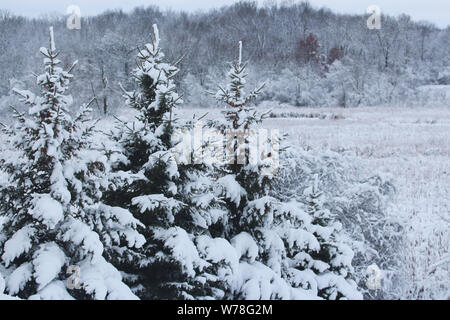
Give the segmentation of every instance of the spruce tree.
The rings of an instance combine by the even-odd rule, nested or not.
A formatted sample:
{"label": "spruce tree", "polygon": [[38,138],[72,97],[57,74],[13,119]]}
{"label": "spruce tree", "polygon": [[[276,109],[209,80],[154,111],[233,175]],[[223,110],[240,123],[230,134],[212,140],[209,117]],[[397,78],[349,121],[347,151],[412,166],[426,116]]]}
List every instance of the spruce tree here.
{"label": "spruce tree", "polygon": [[323,298],[329,300],[344,299],[361,299],[362,297],[356,288],[356,284],[352,279],[353,268],[351,264],[354,255],[352,250],[345,243],[341,234],[342,230],[342,225],[331,215],[330,211],[324,208],[324,202],[323,195],[319,188],[319,180],[316,174],[313,186],[305,190],[307,205],[307,213],[312,219],[310,229],[318,241],[320,247],[313,250],[307,250],[310,260],[308,261],[309,267],[316,275],[318,295]]}
{"label": "spruce tree", "polygon": [[56,50],[52,27],[50,29],[50,47],[39,49],[44,58],[44,74],[37,76],[37,84],[40,89],[39,96],[24,90],[16,90],[28,108],[28,115],[15,111],[17,123],[13,128],[4,127],[15,156],[1,161],[1,168],[9,174],[9,184],[0,188],[0,213],[3,223],[1,227],[0,248],[1,263],[6,269],[6,293],[25,299],[131,299],[137,298],[123,282],[120,272],[103,257],[107,252],[126,251],[130,248],[143,246],[144,238],[135,230],[138,223],[127,210],[105,206],[100,201],[102,191],[105,187],[107,166],[106,157],[90,148],[90,143],[94,130],[93,125],[87,121],[91,109],[85,104],[74,118],[68,112],[73,98],[67,94],[72,68],[66,72],[60,66],[59,54]]}
{"label": "spruce tree", "polygon": [[224,119],[211,121],[210,125],[219,131],[224,137],[226,148],[223,165],[217,167],[219,194],[223,197],[228,215],[228,223],[223,226],[221,235],[229,241],[236,250],[239,261],[239,268],[233,289],[228,296],[233,299],[290,299],[293,295],[290,285],[282,277],[286,268],[285,249],[283,239],[284,228],[279,228],[277,224],[284,224],[285,216],[290,215],[290,210],[281,210],[279,201],[268,194],[275,175],[268,173],[274,163],[276,154],[271,154],[269,150],[258,150],[257,154],[262,155],[250,161],[258,142],[256,135],[257,126],[264,120],[266,113],[258,112],[252,103],[261,91],[264,85],[246,95],[245,88],[247,74],[246,70],[247,64],[242,62],[242,42],[239,42],[239,58],[231,63],[228,75],[228,83],[226,87],[220,87],[216,95],[217,100],[224,104]]}
{"label": "spruce tree", "polygon": [[[223,225],[221,236],[229,240],[235,249],[239,260],[239,267],[235,275],[235,282],[229,297],[235,299],[309,299],[321,296],[327,298],[333,297],[331,290],[327,291],[329,295],[324,294],[326,289],[323,284],[328,274],[315,272],[324,264],[315,258],[321,254],[321,230],[316,221],[303,208],[302,204],[292,200],[288,202],[281,201],[271,189],[277,170],[273,171],[278,151],[274,147],[279,137],[271,137],[267,142],[272,144],[271,150],[261,150],[258,146],[256,160],[251,158],[255,156],[255,148],[266,136],[255,138],[257,125],[262,123],[266,114],[259,112],[252,104],[260,92],[263,86],[245,95],[246,73],[247,63],[242,63],[242,43],[239,43],[239,58],[232,62],[228,74],[228,83],[226,87],[220,87],[215,97],[225,105],[224,119],[211,121],[210,126],[215,127],[224,137],[226,148],[224,165],[217,166],[219,193],[223,198],[228,215],[228,223]],[[338,266],[339,257],[332,261]],[[340,267],[338,272],[345,272]],[[339,250],[346,248],[340,245]]]}
{"label": "spruce tree", "polygon": [[105,196],[107,203],[129,209],[142,224],[142,231],[147,241],[146,245],[127,262],[119,265],[128,275],[128,280],[134,291],[143,299],[189,299],[222,298],[225,284],[217,275],[222,264],[228,274],[232,271],[227,264],[214,258],[210,252],[215,243],[208,232],[209,225],[217,222],[223,214],[217,204],[217,200],[211,194],[212,184],[205,173],[206,166],[187,163],[177,163],[175,155],[179,141],[174,138],[179,130],[190,128],[193,124],[180,121],[177,117],[177,107],[183,102],[177,92],[174,79],[178,72],[176,65],[165,62],[164,55],[161,49],[158,28],[154,24],[154,33],[150,42],[138,50],[137,66],[132,75],[136,81],[136,89],[132,92],[125,91],[126,102],[128,106],[136,110],[138,114],[134,122],[129,123],[119,120],[119,128],[110,135],[116,143],[116,150],[110,150],[115,173],[112,177],[115,185]]}
{"label": "spruce tree", "polygon": [[223,233],[228,239],[242,232],[252,232],[257,221],[244,221],[245,215],[249,213],[251,202],[267,197],[272,176],[264,176],[260,173],[263,168],[260,162],[256,165],[250,163],[249,158],[250,150],[250,143],[254,143],[251,138],[251,134],[256,125],[262,122],[265,115],[258,112],[252,104],[265,85],[263,85],[248,94],[244,91],[247,75],[246,68],[248,63],[242,63],[242,42],[239,42],[239,58],[230,63],[230,69],[227,75],[228,81],[226,88],[219,86],[219,90],[216,95],[216,99],[225,105],[224,118],[213,121],[209,124],[224,135],[226,151],[224,155],[224,165],[218,167],[221,177],[218,182],[222,189],[222,193],[225,198],[229,221]]}

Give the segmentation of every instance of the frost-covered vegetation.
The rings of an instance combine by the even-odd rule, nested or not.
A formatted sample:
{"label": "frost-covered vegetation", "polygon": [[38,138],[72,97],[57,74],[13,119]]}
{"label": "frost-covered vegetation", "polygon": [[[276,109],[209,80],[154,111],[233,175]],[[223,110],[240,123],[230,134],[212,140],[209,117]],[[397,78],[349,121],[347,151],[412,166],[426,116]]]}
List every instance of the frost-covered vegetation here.
{"label": "frost-covered vegetation", "polygon": [[[439,105],[448,101],[448,31],[412,21],[407,17],[385,17],[385,30],[360,32],[359,16],[343,16],[311,8],[307,3],[259,7],[248,1],[214,11],[195,14],[162,13],[157,8],[137,9],[132,13],[111,12],[82,21],[90,26],[78,32],[77,46],[70,42],[71,36],[58,18],[53,20],[64,50],[57,50],[52,26],[49,39],[43,40],[46,19],[29,20],[4,14],[0,18],[0,26],[11,31],[0,38],[7,42],[11,35],[39,35],[19,47],[2,45],[0,88],[1,135],[0,180],[0,299],[332,299],[447,299],[450,294],[449,263],[449,110],[441,107],[419,108],[415,107],[331,108],[364,105],[417,103]],[[184,143],[176,133],[196,130],[199,126],[217,133],[203,142],[203,161],[197,162],[195,151],[186,162],[177,158],[178,147]],[[266,138],[271,150],[260,150],[254,162],[251,146],[260,143],[252,133],[261,128],[278,129],[287,136]],[[37,39],[50,43],[26,59],[22,57]],[[226,136],[227,154],[217,153]],[[149,29],[148,19],[160,23],[163,39],[156,24]],[[421,40],[419,50],[410,50],[413,42]],[[225,69],[216,61],[232,61]],[[33,82],[24,75],[33,70]],[[80,60],[68,63],[74,53]],[[323,106],[328,108],[302,108],[298,106]],[[204,106],[217,106],[205,113]],[[185,26],[182,34],[174,26]],[[189,29],[192,37],[181,37]]]}

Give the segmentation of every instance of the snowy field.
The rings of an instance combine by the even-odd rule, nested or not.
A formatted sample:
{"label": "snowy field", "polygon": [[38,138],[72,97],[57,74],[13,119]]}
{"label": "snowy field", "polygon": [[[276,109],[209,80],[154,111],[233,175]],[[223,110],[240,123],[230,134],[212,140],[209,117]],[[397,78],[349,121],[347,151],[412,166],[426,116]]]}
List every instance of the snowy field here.
{"label": "snowy field", "polygon": [[[290,140],[293,144],[308,148],[330,149],[341,152],[351,152],[358,156],[365,164],[366,169],[392,175],[397,191],[396,201],[391,208],[391,214],[397,217],[406,228],[408,242],[404,254],[407,271],[411,282],[417,283],[424,281],[423,285],[439,285],[430,279],[434,277],[443,277],[447,279],[445,291],[450,290],[450,269],[449,264],[450,232],[450,108],[401,108],[379,107],[374,108],[340,109],[320,109],[320,112],[331,115],[331,119],[271,119],[268,124],[272,127],[279,127],[290,135]],[[313,109],[297,109],[301,113],[313,113],[318,111]],[[441,275],[436,275],[433,268],[439,264]],[[417,293],[406,292],[405,295]]]}
{"label": "snowy field", "polygon": [[[404,298],[421,296],[421,290],[427,292],[440,292],[435,296],[422,298],[447,298],[450,294],[450,145],[450,107],[424,108],[373,107],[348,109],[338,108],[298,108],[282,106],[270,102],[261,104],[262,108],[272,109],[275,118],[267,119],[264,127],[278,129],[289,135],[287,143],[307,149],[329,150],[355,155],[360,159],[367,171],[391,176],[397,189],[396,199],[390,208],[390,214],[404,226],[407,240],[403,253],[405,272],[405,282],[411,285],[401,294]],[[203,109],[188,109],[185,113],[201,115],[209,111],[208,116],[212,118],[216,112]],[[431,286],[439,286],[439,288],[428,288]]]}

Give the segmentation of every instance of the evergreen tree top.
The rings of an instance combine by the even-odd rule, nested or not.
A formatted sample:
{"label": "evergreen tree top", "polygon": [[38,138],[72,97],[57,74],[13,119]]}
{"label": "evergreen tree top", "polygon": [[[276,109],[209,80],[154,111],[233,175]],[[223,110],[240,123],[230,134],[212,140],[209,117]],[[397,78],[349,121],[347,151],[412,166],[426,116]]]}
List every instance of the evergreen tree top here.
{"label": "evergreen tree top", "polygon": [[49,31],[49,48],[40,47],[40,52],[44,57],[44,73],[35,77],[41,93],[37,95],[28,90],[12,89],[20,97],[21,102],[28,106],[28,116],[19,112],[13,107],[18,124],[14,130],[6,130],[15,149],[26,151],[26,157],[36,164],[48,162],[52,159],[69,159],[70,154],[81,148],[86,142],[83,136],[89,133],[92,129],[82,130],[79,124],[85,121],[90,110],[89,104],[83,106],[74,122],[68,110],[73,101],[71,96],[67,94],[69,83],[73,76],[70,73],[77,63],[76,61],[68,71],[58,66],[62,62],[58,59],[59,53],[56,49],[52,26]]}
{"label": "evergreen tree top", "polygon": [[304,193],[308,207],[308,212],[313,219],[313,223],[316,223],[325,225],[329,223],[332,219],[332,215],[331,215],[330,211],[324,208],[324,200],[323,193],[319,187],[319,178],[317,174],[314,177],[314,181],[311,187],[307,188]]}
{"label": "evergreen tree top", "polygon": [[151,41],[142,48],[138,48],[138,53],[136,61],[137,66],[134,70],[132,75],[135,79],[138,87],[134,92],[127,92],[124,90],[127,100],[127,104],[141,112],[137,119],[143,123],[149,125],[152,130],[156,130],[162,123],[169,127],[172,123],[174,118],[174,110],[182,101],[181,96],[177,93],[174,78],[180,70],[176,66],[179,62],[172,64],[163,61],[165,56],[160,47],[159,31],[156,23],[153,27],[153,35],[149,36]]}
{"label": "evergreen tree top", "polygon": [[28,91],[24,91],[15,89],[14,91],[25,99],[25,103],[32,105],[29,114],[39,113],[41,117],[45,116],[42,112],[52,110],[56,111],[56,107],[64,110],[62,111],[67,111],[67,107],[73,102],[71,96],[65,95],[68,88],[69,83],[73,76],[70,73],[78,62],[79,61],[75,61],[71,68],[67,72],[58,66],[61,62],[58,58],[59,53],[56,49],[53,31],[53,27],[50,27],[50,47],[46,48],[44,47],[40,48],[40,52],[44,57],[44,68],[45,72],[37,77],[37,83],[41,90],[41,96],[36,98],[33,94]]}
{"label": "evergreen tree top", "polygon": [[248,62],[242,63],[242,50],[243,44],[241,40],[239,43],[239,50],[238,59],[233,61],[229,65],[230,69],[227,75],[229,81],[226,88],[219,86],[219,90],[216,95],[217,100],[224,102],[230,106],[234,108],[242,108],[246,106],[251,102],[258,96],[265,85],[264,84],[250,92],[248,95],[245,93],[244,89],[246,82],[246,78],[248,74],[246,70]]}
{"label": "evergreen tree top", "polygon": [[249,129],[252,124],[261,122],[266,116],[266,114],[259,114],[251,105],[261,92],[265,85],[265,83],[247,94],[245,93],[246,78],[248,74],[246,70],[248,62],[242,62],[242,40],[239,43],[239,48],[238,59],[233,61],[229,65],[230,69],[227,74],[228,82],[226,87],[220,86],[218,91],[215,95],[216,100],[225,104],[232,109],[225,110],[225,122],[215,121],[214,126],[223,129],[227,128],[236,130],[239,129]]}

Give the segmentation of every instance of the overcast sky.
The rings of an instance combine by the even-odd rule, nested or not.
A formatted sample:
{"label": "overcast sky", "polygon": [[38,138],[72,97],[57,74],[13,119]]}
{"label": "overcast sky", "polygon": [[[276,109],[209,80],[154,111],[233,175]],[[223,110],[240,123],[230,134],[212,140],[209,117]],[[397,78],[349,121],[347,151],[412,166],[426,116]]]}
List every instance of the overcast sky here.
{"label": "overcast sky", "polygon": [[[137,6],[157,5],[163,8],[169,8],[180,10],[195,11],[201,9],[207,9],[233,3],[237,0],[0,0],[0,9],[6,9],[12,13],[30,16],[38,16],[42,14],[56,12],[64,14],[69,5],[78,5],[81,9],[82,15],[94,15],[109,9],[119,8],[128,11]],[[366,8],[371,5],[377,5],[381,8],[383,13],[394,15],[405,13],[413,17],[414,20],[427,20],[434,23],[441,28],[450,25],[450,0],[309,0],[313,6],[320,7],[324,6],[340,13],[365,13]],[[258,0],[261,3],[265,0]]]}

